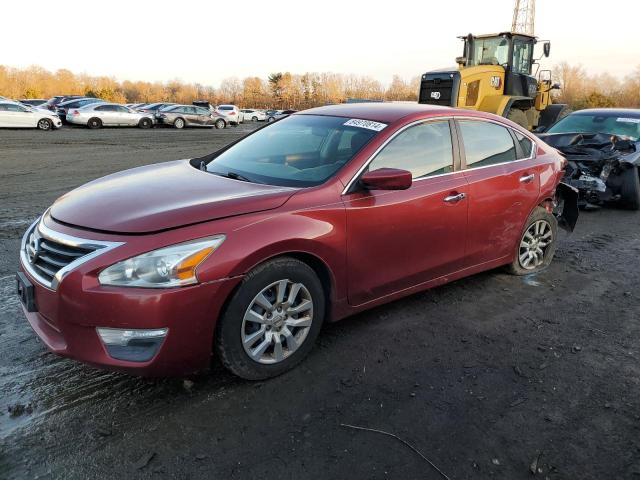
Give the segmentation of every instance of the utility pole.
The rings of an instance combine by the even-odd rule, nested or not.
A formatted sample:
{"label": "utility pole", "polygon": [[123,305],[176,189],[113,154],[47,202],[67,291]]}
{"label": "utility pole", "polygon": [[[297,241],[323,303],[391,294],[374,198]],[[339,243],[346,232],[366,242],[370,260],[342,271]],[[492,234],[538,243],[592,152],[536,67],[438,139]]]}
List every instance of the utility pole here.
{"label": "utility pole", "polygon": [[515,0],[515,6],[513,16],[512,29],[512,33],[520,33],[532,36],[534,35],[535,5],[535,0]]}

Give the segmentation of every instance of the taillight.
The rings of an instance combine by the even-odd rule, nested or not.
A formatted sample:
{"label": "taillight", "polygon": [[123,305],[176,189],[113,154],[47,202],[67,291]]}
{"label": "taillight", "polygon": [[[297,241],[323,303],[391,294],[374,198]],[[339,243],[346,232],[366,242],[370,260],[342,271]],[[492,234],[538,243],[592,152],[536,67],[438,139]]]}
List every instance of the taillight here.
{"label": "taillight", "polygon": [[72,115],[79,115],[79,111],[77,110],[73,110],[72,113]]}
{"label": "taillight", "polygon": [[234,115],[237,113],[234,111],[232,111],[228,114],[230,115]]}

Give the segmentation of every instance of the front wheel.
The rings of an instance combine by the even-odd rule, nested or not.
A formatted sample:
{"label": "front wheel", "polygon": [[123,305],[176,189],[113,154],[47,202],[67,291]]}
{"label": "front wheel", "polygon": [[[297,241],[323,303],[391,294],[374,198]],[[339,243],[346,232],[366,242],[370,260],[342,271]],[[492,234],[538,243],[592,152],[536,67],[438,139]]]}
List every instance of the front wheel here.
{"label": "front wheel", "polygon": [[184,128],[185,124],[185,121],[181,118],[177,118],[174,122],[174,127],[178,129],[180,129]]}
{"label": "front wheel", "polygon": [[558,231],[558,226],[556,217],[545,209],[541,207],[537,207],[532,213],[528,219],[523,233],[515,250],[515,257],[512,263],[509,267],[509,271],[515,275],[526,275],[539,272],[547,268],[550,264],[555,254]]}
{"label": "front wheel", "polygon": [[222,119],[218,119],[217,121],[216,119],[215,125],[214,123],[216,129],[224,129],[226,126],[226,122]]}
{"label": "front wheel", "polygon": [[629,210],[640,210],[640,179],[637,167],[632,166],[622,172],[621,176],[622,180],[621,191],[621,196],[622,204]]}
{"label": "front wheel", "polygon": [[215,348],[224,366],[237,376],[250,380],[258,380],[276,376],[294,367],[310,352],[319,333],[324,318],[325,294],[317,275],[307,264],[292,258],[284,257],[264,263],[246,275],[217,324]]}
{"label": "front wheel", "polygon": [[52,122],[48,119],[42,119],[38,121],[37,126],[38,129],[43,131],[47,131],[52,130],[53,126]]}
{"label": "front wheel", "polygon": [[252,122],[256,122],[258,121],[258,117],[257,116],[253,116],[252,118]]}
{"label": "front wheel", "polygon": [[275,119],[274,117],[273,117],[268,117],[267,122],[270,123],[276,120]]}
{"label": "front wheel", "polygon": [[152,123],[151,119],[147,118],[142,118],[139,122],[138,126],[141,128],[146,129],[151,128],[152,124]]}

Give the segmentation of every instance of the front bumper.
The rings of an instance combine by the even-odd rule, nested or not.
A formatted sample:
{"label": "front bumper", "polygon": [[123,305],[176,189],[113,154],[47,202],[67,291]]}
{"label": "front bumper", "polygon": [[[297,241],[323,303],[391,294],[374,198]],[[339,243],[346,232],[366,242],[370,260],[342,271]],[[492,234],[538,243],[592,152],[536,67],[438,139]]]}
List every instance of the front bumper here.
{"label": "front bumper", "polygon": [[[23,305],[24,313],[33,330],[53,353],[99,367],[144,376],[176,376],[194,373],[208,368],[211,358],[215,326],[225,301],[242,278],[237,277],[211,281],[186,287],[167,289],[154,289],[101,286],[97,278],[97,272],[113,261],[113,255],[106,254],[102,257],[96,257],[69,271],[55,288],[46,286],[27,269],[21,257],[21,272],[33,286],[33,305]],[[166,333],[150,360],[130,361],[114,358],[114,350],[106,347],[96,329],[167,329]],[[118,356],[122,358],[120,348]]]}
{"label": "front bumper", "polygon": [[[70,274],[61,285],[60,291],[52,291],[38,284],[28,273],[23,271],[34,285],[37,312],[29,312],[23,304],[23,311],[30,325],[51,352],[99,367],[144,376],[173,376],[194,373],[208,368],[211,358],[215,325],[224,301],[237,282],[231,279],[164,291],[141,289],[131,289],[95,286],[83,290],[81,278],[77,283]],[[111,356],[96,331],[96,327],[123,329],[168,329],[166,336],[151,360],[140,362],[119,360]]]}

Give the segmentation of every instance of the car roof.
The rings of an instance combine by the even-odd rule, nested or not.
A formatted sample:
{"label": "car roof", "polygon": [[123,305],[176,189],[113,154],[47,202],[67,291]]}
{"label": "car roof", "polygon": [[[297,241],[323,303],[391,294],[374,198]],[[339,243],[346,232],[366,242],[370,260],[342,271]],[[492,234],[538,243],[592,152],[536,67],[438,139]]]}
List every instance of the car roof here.
{"label": "car roof", "polygon": [[422,113],[442,113],[449,110],[453,112],[454,108],[414,103],[382,103],[372,102],[370,103],[340,104],[313,108],[296,113],[293,115],[321,115],[353,118],[390,123],[410,115]]}
{"label": "car roof", "polygon": [[599,108],[595,109],[588,109],[576,111],[571,113],[570,115],[590,115],[613,116],[620,116],[629,115],[640,116],[640,109],[609,108]]}

